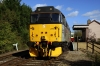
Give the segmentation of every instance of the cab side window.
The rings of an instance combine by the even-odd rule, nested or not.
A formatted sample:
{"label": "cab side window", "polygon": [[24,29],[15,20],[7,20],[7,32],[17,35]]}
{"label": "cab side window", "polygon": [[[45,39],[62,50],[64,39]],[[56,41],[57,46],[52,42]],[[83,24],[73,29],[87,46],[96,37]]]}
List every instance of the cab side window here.
{"label": "cab side window", "polygon": [[62,17],[62,23],[64,26],[64,17],[61,13]]}
{"label": "cab side window", "polygon": [[66,28],[66,19],[64,17],[64,25]]}
{"label": "cab side window", "polygon": [[61,15],[59,13],[59,22],[61,22]]}
{"label": "cab side window", "polygon": [[60,22],[63,23],[63,18],[61,13],[60,16]]}
{"label": "cab side window", "polygon": [[32,14],[31,17],[31,23],[36,23],[36,22],[38,18],[38,14]]}
{"label": "cab side window", "polygon": [[66,28],[67,26],[67,22],[65,17],[63,16],[65,15],[60,14],[60,21]]}

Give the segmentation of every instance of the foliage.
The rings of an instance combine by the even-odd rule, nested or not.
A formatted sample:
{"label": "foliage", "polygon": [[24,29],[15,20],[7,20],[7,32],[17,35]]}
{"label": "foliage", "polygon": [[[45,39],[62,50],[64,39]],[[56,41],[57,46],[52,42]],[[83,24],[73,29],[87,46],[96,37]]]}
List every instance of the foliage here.
{"label": "foliage", "polygon": [[96,42],[98,44],[100,44],[100,38],[98,38]]}
{"label": "foliage", "polygon": [[22,4],[20,4],[21,0],[3,0],[2,4],[1,2],[0,5],[0,52],[1,50],[5,52],[8,51],[12,51],[13,49],[12,43],[13,45],[13,43],[17,43],[18,41],[18,45],[19,49],[20,49],[24,48],[23,49],[27,46],[25,45],[26,43],[29,39],[29,31],[28,29],[30,28],[28,28],[30,20],[30,14],[32,11],[32,9],[28,6],[25,4],[20,5]]}
{"label": "foliage", "polygon": [[96,53],[92,54],[89,52],[87,52],[87,56],[93,61],[92,64],[92,66],[99,66],[100,64],[100,54]]}
{"label": "foliage", "polygon": [[76,36],[81,37],[82,35],[82,31],[80,30],[75,30],[74,33],[74,37],[78,37]]}
{"label": "foliage", "polygon": [[[0,48],[1,46],[0,50],[7,51],[13,50],[13,46],[11,44],[15,43],[16,41],[16,37],[15,32],[13,32],[11,31],[11,27],[10,23],[6,22],[0,22]],[[13,41],[12,42],[12,40],[13,40]]]}

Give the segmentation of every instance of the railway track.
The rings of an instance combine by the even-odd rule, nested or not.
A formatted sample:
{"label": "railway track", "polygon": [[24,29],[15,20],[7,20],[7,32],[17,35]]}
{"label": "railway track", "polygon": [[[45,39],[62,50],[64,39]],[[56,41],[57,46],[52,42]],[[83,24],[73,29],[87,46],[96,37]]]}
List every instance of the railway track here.
{"label": "railway track", "polygon": [[28,51],[29,50],[21,52],[20,52],[12,54],[7,55],[0,57],[0,66],[60,66],[58,65],[62,62],[61,61],[60,59],[64,58],[63,55],[68,53],[69,52],[65,52],[58,57],[56,58],[50,58],[52,59],[44,58],[36,58],[34,59],[29,56]]}
{"label": "railway track", "polygon": [[[49,58],[37,58],[35,59],[30,57],[28,53],[28,50],[25,54],[25,51],[23,54],[23,52],[18,54],[17,52],[17,54],[13,54],[13,56],[8,55],[9,57],[4,56],[6,57],[1,59],[0,57],[0,61],[2,61],[0,64],[0,66],[91,66],[92,64],[92,60],[91,60],[86,57],[85,56],[83,52],[81,51],[67,51],[60,55],[59,57],[55,58],[47,59]],[[85,60],[83,62],[79,60]],[[91,64],[86,64],[89,63]],[[19,55],[20,54],[22,55]]]}
{"label": "railway track", "polygon": [[30,60],[30,61],[24,64],[17,65],[20,66],[58,66],[58,64],[62,61],[56,60]]}
{"label": "railway track", "polygon": [[16,66],[59,66],[59,65],[61,62],[60,58],[61,59],[63,59],[65,54],[69,53],[67,52],[65,52],[62,54],[57,58],[45,59],[46,60],[42,59],[41,60],[37,59],[33,60],[35,59],[32,59],[29,60],[29,62],[27,59],[25,63],[22,63]]}
{"label": "railway track", "polygon": [[28,50],[24,50],[26,51],[22,51],[10,54],[2,56],[0,56],[0,66],[15,66],[19,63],[24,61],[22,60],[25,60],[25,58],[29,57],[28,52]]}
{"label": "railway track", "polygon": [[12,59],[16,58],[17,57],[13,57],[10,53],[10,55],[5,55],[7,56],[0,57],[0,64],[4,63],[11,60]]}

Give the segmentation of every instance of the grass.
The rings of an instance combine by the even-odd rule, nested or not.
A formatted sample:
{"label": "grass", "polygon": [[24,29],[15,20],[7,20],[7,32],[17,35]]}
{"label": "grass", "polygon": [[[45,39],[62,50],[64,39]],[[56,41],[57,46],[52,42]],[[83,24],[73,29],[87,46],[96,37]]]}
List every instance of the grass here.
{"label": "grass", "polygon": [[[99,49],[95,47],[93,48],[97,51],[95,51],[94,50],[94,54],[90,53],[88,53],[93,51],[91,50],[93,49],[88,48],[88,50],[90,52],[87,52],[86,52],[88,57],[94,60],[93,66],[97,66],[100,65],[100,53],[99,53],[95,52],[98,51],[99,52],[100,52],[100,49]],[[78,48],[85,49],[86,49],[86,42],[78,42]],[[92,45],[90,44],[87,45],[90,47],[92,47]],[[100,47],[100,45],[96,44],[93,45],[95,45],[99,47]],[[73,43],[77,45],[77,42],[75,42]]]}

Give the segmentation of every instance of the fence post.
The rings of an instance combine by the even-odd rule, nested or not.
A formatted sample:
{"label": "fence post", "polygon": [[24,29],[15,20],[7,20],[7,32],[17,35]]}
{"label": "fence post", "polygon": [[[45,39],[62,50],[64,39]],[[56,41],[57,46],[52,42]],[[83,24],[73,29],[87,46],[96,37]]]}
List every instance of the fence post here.
{"label": "fence post", "polygon": [[78,35],[77,37],[77,52],[78,50]]}
{"label": "fence post", "polygon": [[86,50],[88,50],[88,42],[86,42]]}
{"label": "fence post", "polygon": [[92,53],[94,53],[94,42],[92,42]]}
{"label": "fence post", "polygon": [[86,40],[86,50],[88,50],[88,37]]}

